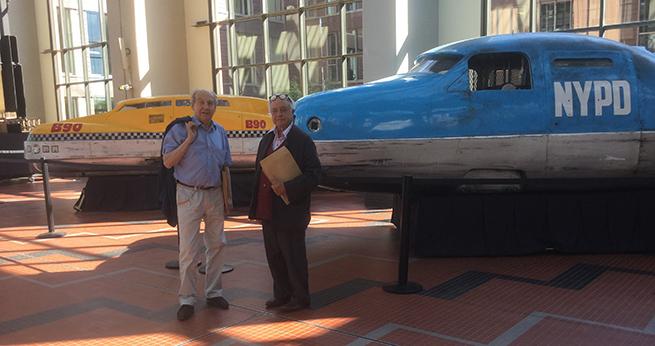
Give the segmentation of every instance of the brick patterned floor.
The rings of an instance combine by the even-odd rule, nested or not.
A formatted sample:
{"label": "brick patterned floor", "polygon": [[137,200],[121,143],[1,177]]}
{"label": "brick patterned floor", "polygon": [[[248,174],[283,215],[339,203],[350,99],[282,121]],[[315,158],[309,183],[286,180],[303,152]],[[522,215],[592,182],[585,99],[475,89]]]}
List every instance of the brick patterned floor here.
{"label": "brick patterned floor", "polygon": [[164,268],[164,263],[177,257],[176,231],[162,220],[159,212],[75,212],[72,207],[85,181],[53,179],[51,185],[57,231],[66,232],[65,238],[35,239],[47,230],[42,183],[17,180],[0,184],[0,345],[209,345],[295,344],[310,345],[536,345],[542,344],[575,345],[655,345],[655,258],[647,255],[544,255],[484,258],[432,258],[412,259],[409,278],[424,285],[423,293],[411,295],[394,295],[383,292],[381,286],[397,279],[398,234],[389,222],[391,210],[366,210],[362,194],[319,192],[314,195],[312,223],[307,233],[312,309],[286,314],[268,311],[263,306],[272,289],[259,226],[248,221],[242,209],[225,221],[228,240],[227,261],[235,270],[224,277],[225,294],[231,305],[228,311],[208,309],[202,301],[196,305],[196,314],[187,322],[176,321],[178,273]]}

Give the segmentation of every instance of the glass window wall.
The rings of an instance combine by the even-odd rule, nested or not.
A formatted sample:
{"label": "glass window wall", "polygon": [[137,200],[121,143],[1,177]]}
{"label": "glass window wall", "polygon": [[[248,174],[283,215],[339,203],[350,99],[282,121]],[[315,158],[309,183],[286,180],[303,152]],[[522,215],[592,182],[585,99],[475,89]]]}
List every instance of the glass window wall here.
{"label": "glass window wall", "polygon": [[107,111],[111,108],[112,92],[112,79],[109,67],[106,19],[106,0],[49,0],[48,4],[49,14],[51,21],[50,33],[53,45],[49,51],[52,57],[55,70],[55,82],[58,119],[63,120]]}
{"label": "glass window wall", "polygon": [[643,46],[651,51],[655,51],[654,43],[655,37],[655,0],[488,0],[487,31],[490,35],[537,31],[553,31],[574,32],[588,35],[599,36],[629,44]]}
{"label": "glass window wall", "polygon": [[300,34],[299,30],[300,24],[300,15],[296,13],[291,15],[269,17],[269,29],[270,51],[270,61],[274,63],[278,62],[291,61],[301,59],[300,44]]}
{"label": "glass window wall", "polygon": [[288,93],[296,98],[313,92],[361,84],[363,76],[362,0],[211,0],[211,23],[216,91],[221,94],[232,94],[262,97],[276,93]]}

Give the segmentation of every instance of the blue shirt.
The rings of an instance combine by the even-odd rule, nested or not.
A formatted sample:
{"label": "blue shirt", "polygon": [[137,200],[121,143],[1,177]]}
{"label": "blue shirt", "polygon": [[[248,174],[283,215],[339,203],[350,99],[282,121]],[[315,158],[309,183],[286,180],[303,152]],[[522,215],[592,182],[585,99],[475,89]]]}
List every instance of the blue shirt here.
{"label": "blue shirt", "polygon": [[[193,115],[192,120],[197,126],[197,134],[195,140],[189,147],[186,153],[180,161],[175,165],[174,175],[177,180],[187,185],[203,187],[214,187],[221,185],[221,170],[223,166],[230,166],[232,163],[228,140],[226,132],[222,126],[213,121],[208,129]],[[184,142],[187,136],[186,129],[184,124],[178,124],[172,127],[163,140],[163,154],[171,152]]]}

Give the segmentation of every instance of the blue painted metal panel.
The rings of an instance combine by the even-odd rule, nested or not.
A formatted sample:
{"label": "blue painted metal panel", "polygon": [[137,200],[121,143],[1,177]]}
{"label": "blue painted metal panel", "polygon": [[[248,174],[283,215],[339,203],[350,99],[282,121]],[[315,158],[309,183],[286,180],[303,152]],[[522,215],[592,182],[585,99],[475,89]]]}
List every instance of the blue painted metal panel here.
{"label": "blue painted metal panel", "polygon": [[[607,51],[603,50],[587,51],[566,51],[560,50],[543,53],[545,67],[548,72],[546,79],[546,100],[553,100],[547,106],[551,133],[578,133],[601,132],[640,131],[639,114],[639,104],[637,96],[639,92],[639,84],[635,77],[634,66],[629,54],[624,51]],[[587,62],[606,62],[601,66],[558,66],[557,62],[563,60],[576,61],[581,64]],[[559,88],[560,98],[555,94]]]}
{"label": "blue painted metal panel", "polygon": [[639,85],[639,93],[638,97],[639,101],[640,117],[643,131],[655,131],[655,54],[644,49],[634,48],[632,52],[632,58],[635,68],[636,75]]}
{"label": "blue painted metal panel", "polygon": [[[332,140],[430,138],[560,133],[634,131],[639,131],[640,125],[639,111],[645,115],[641,121],[645,129],[655,129],[655,59],[651,53],[610,40],[574,34],[530,33],[478,38],[435,48],[420,55],[416,60],[445,53],[462,55],[463,59],[445,73],[417,72],[398,75],[363,85],[309,95],[298,101],[296,112],[296,124],[317,140]],[[477,53],[520,52],[527,56],[531,64],[532,89],[506,92],[491,90],[472,92],[468,90],[468,60]],[[560,92],[575,98],[577,89],[588,93],[587,110],[592,113],[582,118],[579,101],[571,101],[579,115],[555,117],[555,82],[562,83]],[[610,55],[615,62],[612,68],[552,68],[552,58],[559,56],[571,58],[580,57],[601,57]],[[615,115],[616,108],[601,96],[602,116],[595,116],[595,88],[597,83],[604,93],[625,95],[625,82],[630,86],[630,113],[625,115]],[[322,120],[322,128],[317,132],[308,131],[306,124],[313,116]],[[625,105],[625,100],[619,104],[619,112]],[[576,90],[573,82],[580,83]]]}
{"label": "blue painted metal panel", "polygon": [[358,86],[310,95],[301,99],[296,106],[297,123],[301,128],[306,129],[305,123],[313,116],[319,116],[323,122],[322,130],[312,135],[316,139],[333,139],[337,140],[359,138],[382,139],[396,138],[400,136],[414,137],[419,136],[431,136],[425,128],[426,116],[429,111],[429,106],[437,92],[443,93],[443,79],[429,73],[422,73],[413,75],[399,75],[381,81]]}
{"label": "blue painted metal panel", "polygon": [[527,67],[530,71],[531,80],[529,89],[504,90],[500,89],[479,90],[471,92],[471,109],[472,115],[479,119],[483,130],[479,135],[502,135],[543,134],[546,129],[546,113],[542,104],[544,95],[543,70],[539,59],[535,58],[536,54],[530,49],[523,48],[519,50],[508,51],[512,53],[522,53],[528,63]]}

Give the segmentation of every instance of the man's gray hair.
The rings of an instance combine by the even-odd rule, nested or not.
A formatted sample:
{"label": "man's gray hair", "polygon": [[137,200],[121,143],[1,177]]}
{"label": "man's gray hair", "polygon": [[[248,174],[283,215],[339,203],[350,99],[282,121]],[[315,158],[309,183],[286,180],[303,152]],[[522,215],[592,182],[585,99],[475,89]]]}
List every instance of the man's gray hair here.
{"label": "man's gray hair", "polygon": [[196,101],[197,95],[203,93],[208,94],[214,102],[215,105],[217,102],[217,96],[213,91],[206,89],[195,89],[192,91],[191,98],[191,104],[194,105]]}
{"label": "man's gray hair", "polygon": [[285,101],[293,112],[295,109],[295,101],[287,94],[282,93],[284,94],[274,94],[272,95],[268,98],[269,112],[272,102],[279,99],[280,100]]}

